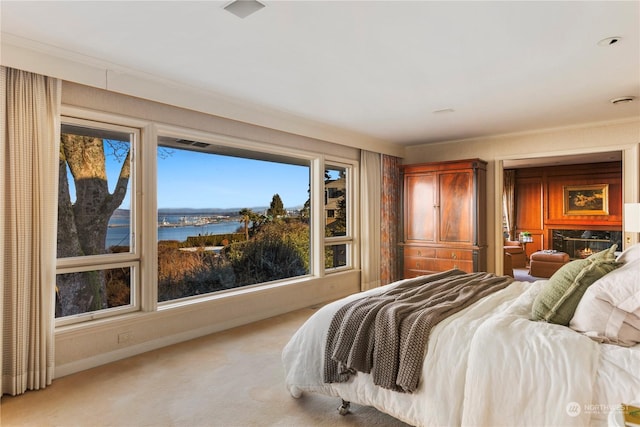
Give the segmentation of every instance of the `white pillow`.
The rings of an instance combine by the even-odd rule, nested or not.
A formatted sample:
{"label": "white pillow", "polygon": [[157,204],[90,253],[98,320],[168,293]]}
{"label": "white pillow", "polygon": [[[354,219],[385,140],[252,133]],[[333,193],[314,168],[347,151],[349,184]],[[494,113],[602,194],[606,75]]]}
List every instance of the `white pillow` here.
{"label": "white pillow", "polygon": [[[569,325],[573,329],[586,335],[597,341],[625,346],[630,346],[640,343],[640,257],[633,261],[629,260],[621,267],[607,274],[592,284],[586,291],[579,303]],[[634,249],[633,254],[640,254],[640,250]]]}
{"label": "white pillow", "polygon": [[626,263],[634,261],[640,259],[640,242],[631,246],[622,252],[616,259],[617,262],[621,262]]}

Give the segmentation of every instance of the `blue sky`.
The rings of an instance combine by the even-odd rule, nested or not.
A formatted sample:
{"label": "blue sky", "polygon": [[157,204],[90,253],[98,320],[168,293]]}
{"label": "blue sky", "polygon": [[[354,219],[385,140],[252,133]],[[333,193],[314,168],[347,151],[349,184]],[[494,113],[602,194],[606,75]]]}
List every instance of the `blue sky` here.
{"label": "blue sky", "polygon": [[269,206],[274,194],[279,194],[285,207],[293,207],[302,205],[308,199],[309,173],[308,167],[208,154],[185,150],[171,149],[169,156],[158,156],[158,208],[249,208],[257,206]]}
{"label": "blue sky", "polygon": [[[251,208],[259,206],[269,206],[274,194],[278,193],[285,207],[294,207],[303,205],[308,198],[309,174],[309,167],[209,154],[186,150],[170,149],[170,154],[158,156],[158,208]],[[119,175],[122,162],[106,151],[106,171],[110,191],[113,191]],[[75,201],[75,189],[72,176],[67,170],[72,202]],[[130,202],[128,196],[120,208],[130,209]],[[129,186],[128,195],[132,192]]]}

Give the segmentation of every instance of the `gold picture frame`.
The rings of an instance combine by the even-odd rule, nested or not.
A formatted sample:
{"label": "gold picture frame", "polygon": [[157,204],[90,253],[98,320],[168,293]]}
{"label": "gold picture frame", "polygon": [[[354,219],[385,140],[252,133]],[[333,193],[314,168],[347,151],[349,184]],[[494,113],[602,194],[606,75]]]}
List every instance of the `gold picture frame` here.
{"label": "gold picture frame", "polygon": [[609,184],[594,184],[589,185],[563,186],[563,215],[609,215],[608,192]]}

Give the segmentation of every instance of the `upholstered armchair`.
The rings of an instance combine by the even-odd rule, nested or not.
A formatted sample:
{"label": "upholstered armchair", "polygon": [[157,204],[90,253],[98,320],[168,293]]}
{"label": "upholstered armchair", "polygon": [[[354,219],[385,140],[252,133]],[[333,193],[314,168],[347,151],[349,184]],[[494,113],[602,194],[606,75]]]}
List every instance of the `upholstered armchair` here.
{"label": "upholstered armchair", "polygon": [[504,252],[510,254],[511,262],[513,268],[525,268],[526,266],[527,260],[525,251],[522,245],[519,241],[515,241],[505,240],[504,245]]}

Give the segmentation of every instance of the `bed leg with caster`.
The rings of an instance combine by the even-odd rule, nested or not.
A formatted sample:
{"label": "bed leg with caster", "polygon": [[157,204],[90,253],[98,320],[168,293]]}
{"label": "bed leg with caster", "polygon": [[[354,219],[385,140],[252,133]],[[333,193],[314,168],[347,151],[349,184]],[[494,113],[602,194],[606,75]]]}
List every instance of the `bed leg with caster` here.
{"label": "bed leg with caster", "polygon": [[350,402],[343,399],[342,400],[342,405],[339,407],[337,409],[340,415],[344,416],[348,414],[350,411]]}

